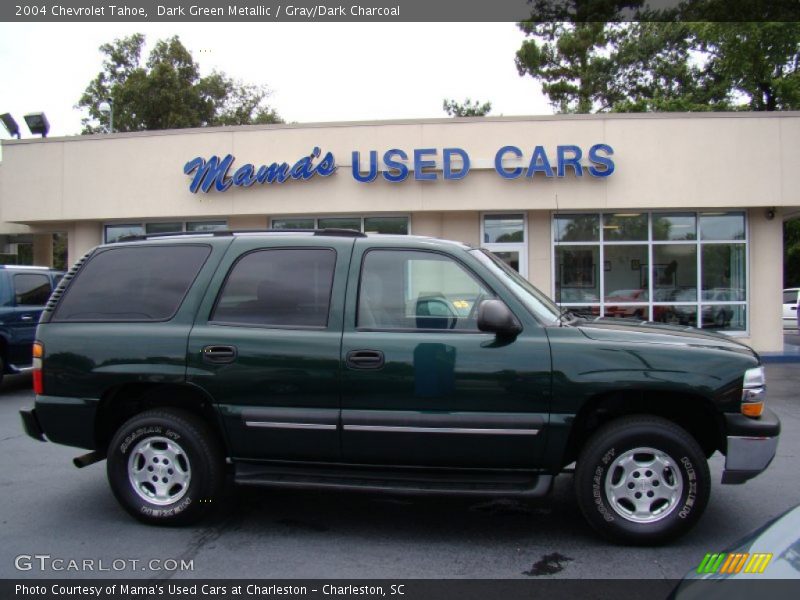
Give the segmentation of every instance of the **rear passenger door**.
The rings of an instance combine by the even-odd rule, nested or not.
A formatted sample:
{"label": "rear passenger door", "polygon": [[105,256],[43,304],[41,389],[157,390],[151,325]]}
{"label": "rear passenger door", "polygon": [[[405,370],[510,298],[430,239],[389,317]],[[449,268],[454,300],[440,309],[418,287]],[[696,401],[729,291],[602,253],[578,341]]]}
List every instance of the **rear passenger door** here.
{"label": "rear passenger door", "polygon": [[240,236],[233,242],[214,278],[200,308],[188,345],[188,380],[206,391],[217,403],[234,457],[251,459],[314,460],[337,460],[339,456],[339,359],[346,278],[353,242],[352,238],[310,236],[302,243],[275,235],[267,247],[263,238]]}

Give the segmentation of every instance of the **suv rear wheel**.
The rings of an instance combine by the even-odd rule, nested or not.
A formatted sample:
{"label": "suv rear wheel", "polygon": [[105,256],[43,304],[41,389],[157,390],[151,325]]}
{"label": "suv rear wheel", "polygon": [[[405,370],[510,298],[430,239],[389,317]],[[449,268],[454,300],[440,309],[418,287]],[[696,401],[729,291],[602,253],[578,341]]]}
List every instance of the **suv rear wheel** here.
{"label": "suv rear wheel", "polygon": [[130,514],[143,522],[168,525],[189,523],[198,519],[211,507],[218,496],[224,480],[224,460],[215,437],[204,422],[193,414],[176,409],[154,409],[136,415],[123,424],[115,434],[109,447],[107,463],[107,476],[115,497]]}
{"label": "suv rear wheel", "polygon": [[704,453],[694,438],[675,423],[656,416],[632,416],[618,419],[602,427],[587,442],[579,457],[575,477],[576,494],[580,508],[591,525],[602,534],[615,541],[632,544],[660,544],[686,532],[702,514],[710,496],[710,473]]}

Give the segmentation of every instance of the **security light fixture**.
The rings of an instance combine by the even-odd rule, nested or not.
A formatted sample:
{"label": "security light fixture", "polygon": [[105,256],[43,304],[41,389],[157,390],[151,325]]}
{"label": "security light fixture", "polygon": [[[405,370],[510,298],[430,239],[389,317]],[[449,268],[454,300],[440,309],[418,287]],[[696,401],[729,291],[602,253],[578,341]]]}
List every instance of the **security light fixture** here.
{"label": "security light fixture", "polygon": [[12,136],[16,136],[19,140],[21,136],[19,129],[19,126],[15,120],[9,112],[4,114],[0,115],[0,119],[8,132]]}
{"label": "security light fixture", "polygon": [[113,103],[110,99],[101,102],[98,106],[98,109],[100,113],[109,115],[109,124],[107,130],[108,133],[113,133],[113,124],[114,116],[113,107]]}
{"label": "security light fixture", "polygon": [[47,136],[50,126],[45,114],[42,111],[37,113],[31,113],[24,116],[27,125],[31,133],[35,135],[37,134],[42,136],[43,138]]}

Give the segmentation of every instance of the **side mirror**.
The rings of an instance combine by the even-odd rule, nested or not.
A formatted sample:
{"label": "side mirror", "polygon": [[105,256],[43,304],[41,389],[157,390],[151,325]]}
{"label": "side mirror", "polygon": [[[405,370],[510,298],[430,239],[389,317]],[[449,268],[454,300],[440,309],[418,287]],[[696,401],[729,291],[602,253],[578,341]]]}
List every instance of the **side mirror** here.
{"label": "side mirror", "polygon": [[515,337],[522,331],[522,327],[508,307],[502,301],[495,299],[488,299],[481,302],[478,308],[477,319],[477,326],[480,331],[488,332],[497,334],[498,336]]}

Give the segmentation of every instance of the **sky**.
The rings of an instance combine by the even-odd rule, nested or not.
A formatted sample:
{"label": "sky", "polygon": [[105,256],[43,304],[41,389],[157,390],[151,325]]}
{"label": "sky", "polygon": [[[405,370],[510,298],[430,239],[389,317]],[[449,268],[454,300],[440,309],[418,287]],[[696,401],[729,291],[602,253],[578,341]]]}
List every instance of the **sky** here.
{"label": "sky", "polygon": [[[103,57],[99,45],[140,31],[147,37],[144,59],[156,40],[178,35],[200,65],[203,76],[215,68],[247,83],[266,84],[273,92],[269,102],[288,123],[446,117],[441,105],[444,98],[492,101],[492,115],[540,115],[554,112],[532,77],[519,77],[513,59],[524,38],[514,23],[123,23],[77,24],[55,23],[0,23],[0,114],[10,112],[19,124],[24,139],[31,136],[24,123],[23,114],[45,111],[51,126],[50,137],[80,134],[82,112],[74,107],[85,88],[101,69]],[[11,136],[0,126],[0,140]]]}

